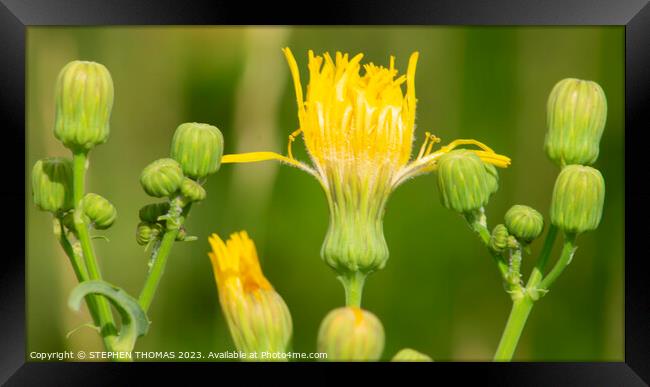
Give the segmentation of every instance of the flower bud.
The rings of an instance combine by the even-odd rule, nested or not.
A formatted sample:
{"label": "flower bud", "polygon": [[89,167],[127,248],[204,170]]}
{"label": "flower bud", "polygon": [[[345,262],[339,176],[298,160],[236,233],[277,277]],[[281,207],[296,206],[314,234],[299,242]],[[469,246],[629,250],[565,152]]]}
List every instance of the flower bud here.
{"label": "flower bud", "polygon": [[158,222],[158,218],[163,215],[167,214],[170,208],[170,204],[167,202],[162,202],[158,203],[154,203],[143,206],[139,211],[139,219],[144,222],[154,223]]}
{"label": "flower bud", "polygon": [[384,349],[384,329],[379,319],[371,312],[355,307],[343,307],[332,310],[324,319],[319,329],[317,346],[319,352],[327,353],[329,361],[378,361]]}
{"label": "flower bud", "polygon": [[184,178],[180,188],[181,193],[185,198],[188,202],[192,202],[201,201],[206,197],[207,193],[203,186],[197,182],[193,180],[188,178]]}
{"label": "flower bud", "polygon": [[577,234],[582,232],[596,229],[601,219],[605,194],[605,182],[600,172],[592,167],[577,165],[570,165],[563,168],[556,180],[553,193],[550,212],[551,216],[551,222],[566,233],[573,233]]}
{"label": "flower bud", "polygon": [[233,233],[226,243],[215,234],[208,238],[213,250],[209,255],[212,262],[221,307],[237,349],[247,354],[258,353],[257,357],[251,360],[287,360],[281,357],[261,358],[261,354],[268,351],[272,356],[282,354],[288,350],[292,334],[292,322],[289,310],[283,299],[274,289],[262,273],[254,243],[245,232]]}
{"label": "flower bud", "polygon": [[486,167],[488,187],[490,194],[493,194],[497,192],[499,185],[498,186],[499,178],[498,171],[494,165],[488,163],[484,163],[485,169]]}
{"label": "flower bud", "polygon": [[199,123],[184,123],[177,128],[172,140],[171,151],[171,157],[180,163],[186,176],[196,179],[201,179],[215,172],[219,169],[223,152],[223,136],[219,129],[211,125]]}
{"label": "flower bud", "polygon": [[136,240],[139,245],[147,245],[151,241],[156,239],[163,231],[162,227],[159,223],[141,222],[137,225],[136,234]]}
{"label": "flower bud", "polygon": [[504,251],[508,246],[508,239],[509,235],[508,230],[505,225],[501,224],[497,224],[494,228],[491,234],[489,244],[489,248],[495,252],[500,253]]}
{"label": "flower bud", "polygon": [[67,64],[59,74],[56,89],[56,118],[54,132],[55,136],[68,148],[72,150],[88,150],[99,144],[105,143],[109,135],[109,121],[113,103],[113,83],[109,71],[99,63],[83,61],[74,61]]}
{"label": "flower bud", "polygon": [[180,187],[184,177],[180,165],[175,160],[168,158],[164,158],[155,161],[144,168],[140,176],[140,183],[147,194],[154,197],[168,197],[177,192]]}
{"label": "flower bud", "polygon": [[433,360],[427,355],[417,351],[409,348],[406,348],[401,350],[393,357],[392,362],[432,362]]}
{"label": "flower bud", "polygon": [[61,211],[67,211],[73,207],[72,176],[73,174],[71,161],[64,158],[54,157],[40,160],[36,162],[32,170],[32,187],[34,203],[42,210],[54,213]]}
{"label": "flower bud", "polygon": [[536,210],[530,207],[522,205],[513,205],[507,212],[504,219],[508,232],[522,242],[528,243],[534,240],[542,233],[544,225],[543,216]]}
{"label": "flower bud", "polygon": [[109,228],[114,222],[117,216],[117,213],[115,208],[108,200],[97,194],[93,193],[88,193],[83,198],[81,202],[81,208],[84,214],[94,226],[94,228],[100,230]]}
{"label": "flower bud", "polygon": [[490,174],[481,159],[471,151],[461,149],[452,151],[442,156],[438,163],[438,185],[441,195],[442,202],[444,206],[457,212],[465,213],[477,210],[486,205],[491,194],[496,190],[495,175]]}
{"label": "flower bud", "polygon": [[572,164],[591,164],[595,162],[599,153],[599,143],[605,126],[607,114],[607,103],[605,95],[601,87],[596,82],[567,78],[557,83],[554,87],[549,96],[547,107],[547,120],[548,130],[545,140],[545,151],[553,161],[562,166]]}

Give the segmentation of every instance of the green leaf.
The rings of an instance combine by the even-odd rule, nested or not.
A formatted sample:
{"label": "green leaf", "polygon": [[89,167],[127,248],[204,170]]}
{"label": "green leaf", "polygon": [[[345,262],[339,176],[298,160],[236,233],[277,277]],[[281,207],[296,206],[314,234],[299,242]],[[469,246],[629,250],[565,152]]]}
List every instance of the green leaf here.
{"label": "green leaf", "polygon": [[76,286],[71,293],[68,300],[68,306],[73,310],[78,311],[85,296],[92,294],[97,294],[106,297],[117,310],[121,318],[121,328],[118,337],[114,338],[113,346],[115,351],[132,351],[138,337],[143,336],[147,333],[149,326],[149,321],[146,314],[137,301],[125,291],[104,281],[93,280],[91,281],[85,281]]}

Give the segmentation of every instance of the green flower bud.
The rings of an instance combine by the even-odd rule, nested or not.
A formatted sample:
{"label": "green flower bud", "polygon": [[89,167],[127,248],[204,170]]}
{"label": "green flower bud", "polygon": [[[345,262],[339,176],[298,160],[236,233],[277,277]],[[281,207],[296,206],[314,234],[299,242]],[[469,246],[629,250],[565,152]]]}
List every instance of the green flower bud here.
{"label": "green flower bud", "polygon": [[544,225],[543,216],[536,210],[530,207],[522,205],[514,205],[509,209],[505,215],[505,223],[509,233],[514,236],[519,240],[528,243],[534,240],[542,233]]}
{"label": "green flower bud", "polygon": [[137,225],[136,236],[136,240],[139,245],[147,245],[151,241],[156,239],[163,231],[162,227],[159,223],[141,222]]}
{"label": "green flower bud", "polygon": [[497,186],[494,176],[490,173],[480,158],[471,151],[461,149],[452,151],[442,156],[438,163],[438,185],[441,195],[442,202],[444,206],[457,212],[465,213],[477,210],[486,205],[491,194],[495,191]]}
{"label": "green flower bud", "polygon": [[495,166],[491,164],[487,163],[483,163],[486,169],[487,175],[487,180],[490,193],[491,194],[493,194],[497,192],[499,185],[498,186],[499,181],[499,177],[498,172]]}
{"label": "green flower bud", "polygon": [[378,361],[384,349],[384,329],[379,319],[371,312],[355,307],[343,307],[332,310],[321,323],[318,335],[318,351],[327,353],[329,361]]}
{"label": "green flower bud", "polygon": [[163,215],[167,214],[170,208],[170,204],[167,202],[163,202],[159,203],[154,203],[143,206],[139,211],[139,219],[144,222],[154,223],[158,222],[158,218]]}
{"label": "green flower bud", "polygon": [[432,362],[433,360],[427,355],[417,351],[409,348],[406,348],[401,350],[393,357],[392,362]]}
{"label": "green flower bud", "polygon": [[164,158],[155,161],[144,168],[140,176],[140,183],[147,194],[154,197],[169,197],[176,193],[180,187],[184,177],[180,165],[175,160],[168,158]]}
{"label": "green flower bud", "polygon": [[601,219],[605,194],[605,182],[600,172],[592,167],[577,165],[570,165],[563,168],[556,180],[553,193],[550,212],[551,222],[566,233],[579,233],[596,229]]}
{"label": "green flower bud", "polygon": [[88,150],[107,141],[109,134],[109,121],[113,103],[113,83],[109,71],[99,63],[83,61],[74,61],[67,64],[59,74],[56,87],[56,118],[54,132],[55,136],[68,148],[72,150]]}
{"label": "green flower bud", "polygon": [[192,202],[201,201],[205,198],[207,194],[205,189],[197,182],[193,180],[188,178],[184,178],[180,188],[181,193],[187,201]]}
{"label": "green flower bud", "polygon": [[171,157],[180,163],[186,176],[196,179],[201,179],[215,172],[219,169],[223,152],[223,136],[219,129],[211,125],[199,123],[184,123],[177,128],[172,140],[171,151]]}
{"label": "green flower bud", "polygon": [[596,82],[567,78],[557,83],[549,95],[547,107],[547,120],[548,130],[545,140],[545,150],[547,154],[553,161],[562,166],[572,164],[591,164],[595,162],[599,153],[599,143],[605,126],[607,114],[607,103],[605,95],[601,87]]}
{"label": "green flower bud", "polygon": [[53,158],[47,158],[37,161],[32,170],[32,187],[34,203],[42,210],[54,213],[61,211],[67,211],[73,207],[72,176],[72,164],[70,160],[63,158],[55,157]]}
{"label": "green flower bud", "polygon": [[90,221],[96,229],[107,229],[113,224],[117,216],[117,213],[115,208],[108,200],[97,194],[93,193],[88,193],[83,198],[81,202],[81,208],[84,214]]}
{"label": "green flower bud", "polygon": [[500,253],[504,251],[508,246],[508,239],[509,235],[508,230],[505,225],[501,224],[497,224],[494,228],[491,234],[489,244],[489,248],[495,252]]}

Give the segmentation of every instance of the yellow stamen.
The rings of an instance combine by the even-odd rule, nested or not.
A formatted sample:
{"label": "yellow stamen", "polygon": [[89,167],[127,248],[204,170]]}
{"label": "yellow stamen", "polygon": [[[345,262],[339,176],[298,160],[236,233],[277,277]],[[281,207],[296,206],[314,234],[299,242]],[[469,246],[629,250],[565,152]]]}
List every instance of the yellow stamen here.
{"label": "yellow stamen", "polygon": [[294,158],[292,152],[292,144],[295,140],[295,139],[302,131],[302,129],[297,129],[297,130],[291,133],[288,138],[288,157],[293,160]]}

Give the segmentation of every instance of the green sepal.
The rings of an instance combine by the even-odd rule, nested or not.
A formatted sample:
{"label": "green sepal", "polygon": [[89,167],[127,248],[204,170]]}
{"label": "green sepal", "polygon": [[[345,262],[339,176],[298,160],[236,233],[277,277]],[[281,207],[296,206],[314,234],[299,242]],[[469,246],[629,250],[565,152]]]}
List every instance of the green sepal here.
{"label": "green sepal", "polygon": [[124,290],[108,283],[104,281],[96,280],[82,282],[76,286],[70,294],[68,301],[68,306],[73,310],[78,311],[85,296],[92,294],[97,294],[106,297],[116,309],[120,315],[121,319],[121,327],[118,335],[113,341],[113,349],[116,351],[124,351],[128,352],[132,351],[138,337],[146,335],[150,324],[146,314],[137,301]]}

